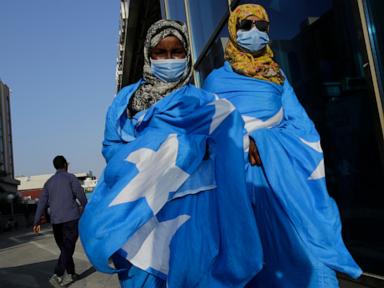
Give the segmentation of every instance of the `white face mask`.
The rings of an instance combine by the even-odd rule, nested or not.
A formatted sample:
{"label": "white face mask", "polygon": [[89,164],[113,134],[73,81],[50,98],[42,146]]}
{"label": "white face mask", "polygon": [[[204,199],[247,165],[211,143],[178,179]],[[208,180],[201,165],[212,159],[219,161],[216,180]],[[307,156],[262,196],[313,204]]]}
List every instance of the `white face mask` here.
{"label": "white face mask", "polygon": [[264,48],[270,41],[268,34],[259,30],[255,27],[253,27],[253,28],[247,31],[243,30],[238,30],[237,33],[237,44],[243,48],[251,52],[256,52]]}
{"label": "white face mask", "polygon": [[157,60],[151,59],[151,68],[153,75],[154,75],[161,80],[165,82],[175,82],[179,80],[182,76],[187,67],[187,58],[182,58],[184,59],[161,59]]}

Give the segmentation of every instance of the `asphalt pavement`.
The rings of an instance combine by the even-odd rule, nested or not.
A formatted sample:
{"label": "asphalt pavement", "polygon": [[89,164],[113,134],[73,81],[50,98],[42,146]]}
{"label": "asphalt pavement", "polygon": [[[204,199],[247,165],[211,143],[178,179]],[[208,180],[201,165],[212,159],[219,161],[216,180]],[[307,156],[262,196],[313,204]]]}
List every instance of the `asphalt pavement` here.
{"label": "asphalt pavement", "polygon": [[[21,229],[16,231],[0,233],[0,288],[46,288],[51,287],[48,280],[52,274],[59,254],[59,250],[55,243],[52,231],[49,225],[44,225],[40,235],[36,235],[32,232],[32,228],[26,229]],[[77,288],[102,288],[106,287],[111,288],[120,287],[116,275],[111,275],[98,272],[94,269],[88,260],[84,252],[80,242],[78,240],[74,256],[76,271],[80,275],[80,279],[75,282],[71,283],[66,287]]]}
{"label": "asphalt pavement", "polygon": [[[0,233],[0,288],[47,288],[51,287],[48,281],[49,277],[53,274],[55,264],[59,255],[59,251],[55,243],[52,231],[49,225],[42,226],[42,231],[40,235],[36,235],[32,232],[32,228]],[[79,280],[68,285],[66,287],[77,288],[116,288],[120,287],[116,275],[104,274],[96,271],[89,262],[79,241],[78,240],[74,256],[76,271],[80,276]],[[364,285],[345,279],[340,279],[340,288],[351,288],[382,287],[374,285]]]}

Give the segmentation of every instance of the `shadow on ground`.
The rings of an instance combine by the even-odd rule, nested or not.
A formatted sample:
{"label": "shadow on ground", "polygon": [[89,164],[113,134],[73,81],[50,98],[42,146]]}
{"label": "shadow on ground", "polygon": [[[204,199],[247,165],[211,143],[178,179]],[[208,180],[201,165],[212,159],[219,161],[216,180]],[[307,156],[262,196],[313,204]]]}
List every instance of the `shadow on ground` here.
{"label": "shadow on ground", "polygon": [[[75,281],[78,281],[85,278],[89,276],[93,273],[96,272],[95,268],[93,267],[91,267],[89,268],[80,274],[79,275],[78,279]],[[67,287],[71,286],[74,282],[71,282],[66,285]]]}
{"label": "shadow on ground", "polygon": [[52,260],[50,261],[36,263],[14,267],[0,269],[0,279],[1,287],[24,288],[48,288],[53,287],[49,284],[48,280],[52,273],[53,268],[56,264],[56,260]]}
{"label": "shadow on ground", "polygon": [[[48,281],[50,276],[52,276],[52,270],[56,263],[56,260],[49,261],[36,263],[14,267],[0,269],[0,287],[19,288],[48,288],[52,287]],[[96,271],[92,266],[79,275],[78,281],[85,278],[89,276]],[[68,283],[67,287],[69,287],[72,283]]]}
{"label": "shadow on ground", "polygon": [[[50,227],[50,226],[46,224],[46,225],[42,226],[42,233],[38,235],[37,235],[32,232],[32,228],[26,228],[0,233],[0,250],[10,248],[14,246],[29,242],[29,241],[39,239],[39,237],[49,236],[53,234],[53,232]],[[12,240],[16,238],[16,239],[18,241]]]}

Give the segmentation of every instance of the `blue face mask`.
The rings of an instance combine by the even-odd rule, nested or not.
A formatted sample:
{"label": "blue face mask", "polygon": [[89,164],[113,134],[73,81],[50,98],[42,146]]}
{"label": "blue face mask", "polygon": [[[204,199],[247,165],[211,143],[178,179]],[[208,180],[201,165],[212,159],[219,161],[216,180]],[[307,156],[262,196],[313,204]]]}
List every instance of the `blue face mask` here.
{"label": "blue face mask", "polygon": [[175,82],[179,80],[182,76],[187,66],[187,58],[182,58],[184,59],[161,59],[157,60],[151,59],[151,68],[153,75],[154,75],[161,80],[165,82]]}
{"label": "blue face mask", "polygon": [[265,32],[260,31],[255,27],[251,28],[253,29],[247,31],[241,30],[237,31],[237,41],[238,45],[242,47],[251,52],[256,52],[262,49],[270,42],[268,34]]}

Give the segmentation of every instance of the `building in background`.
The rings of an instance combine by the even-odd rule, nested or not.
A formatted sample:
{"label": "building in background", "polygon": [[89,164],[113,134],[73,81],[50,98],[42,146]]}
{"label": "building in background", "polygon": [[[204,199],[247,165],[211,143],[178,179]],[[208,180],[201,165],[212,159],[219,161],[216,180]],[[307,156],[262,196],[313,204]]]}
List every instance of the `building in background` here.
{"label": "building in background", "polygon": [[144,61],[143,54],[144,43],[147,30],[152,24],[161,18],[160,2],[157,0],[121,0],[119,37],[117,64],[116,71],[116,78],[117,90],[119,90],[123,87],[140,79],[142,74]]}
{"label": "building in background", "polygon": [[143,58],[142,51],[145,34],[148,27],[159,18],[173,19],[185,22],[189,30],[193,63],[195,71],[193,81],[198,86],[202,86],[207,75],[214,69],[223,65],[225,44],[228,39],[227,22],[230,11],[240,4],[251,3],[262,4],[269,12],[271,23],[270,34],[276,58],[295,90],[300,101],[313,120],[321,136],[326,165],[327,184],[329,192],[336,201],[342,218],[344,239],[353,256],[361,266],[366,275],[358,281],[370,287],[384,287],[384,234],[380,232],[384,224],[384,124],[383,102],[384,98],[384,1],[380,0],[219,0],[184,0],[132,1],[122,0],[123,18],[121,27],[117,85],[119,89],[138,80],[142,76]]}
{"label": "building in background", "polygon": [[[23,204],[35,205],[38,201],[41,193],[42,193],[44,185],[49,178],[55,174],[41,174],[43,175],[26,176],[22,176],[16,177],[20,183],[18,187],[18,192]],[[90,198],[90,196],[96,186],[97,182],[96,177],[92,175],[92,171],[88,173],[76,173],[74,174],[80,182],[86,194],[87,198]]]}
{"label": "building in background", "polygon": [[0,198],[6,197],[10,194],[16,194],[17,190],[18,181],[14,179],[14,169],[13,152],[12,133],[10,101],[10,97],[11,95],[9,87],[0,80]]}
{"label": "building in background", "polygon": [[14,177],[13,145],[12,140],[12,133],[10,101],[10,97],[11,95],[9,87],[0,80],[0,231],[15,226],[14,214],[17,195],[17,186],[19,183]]}

